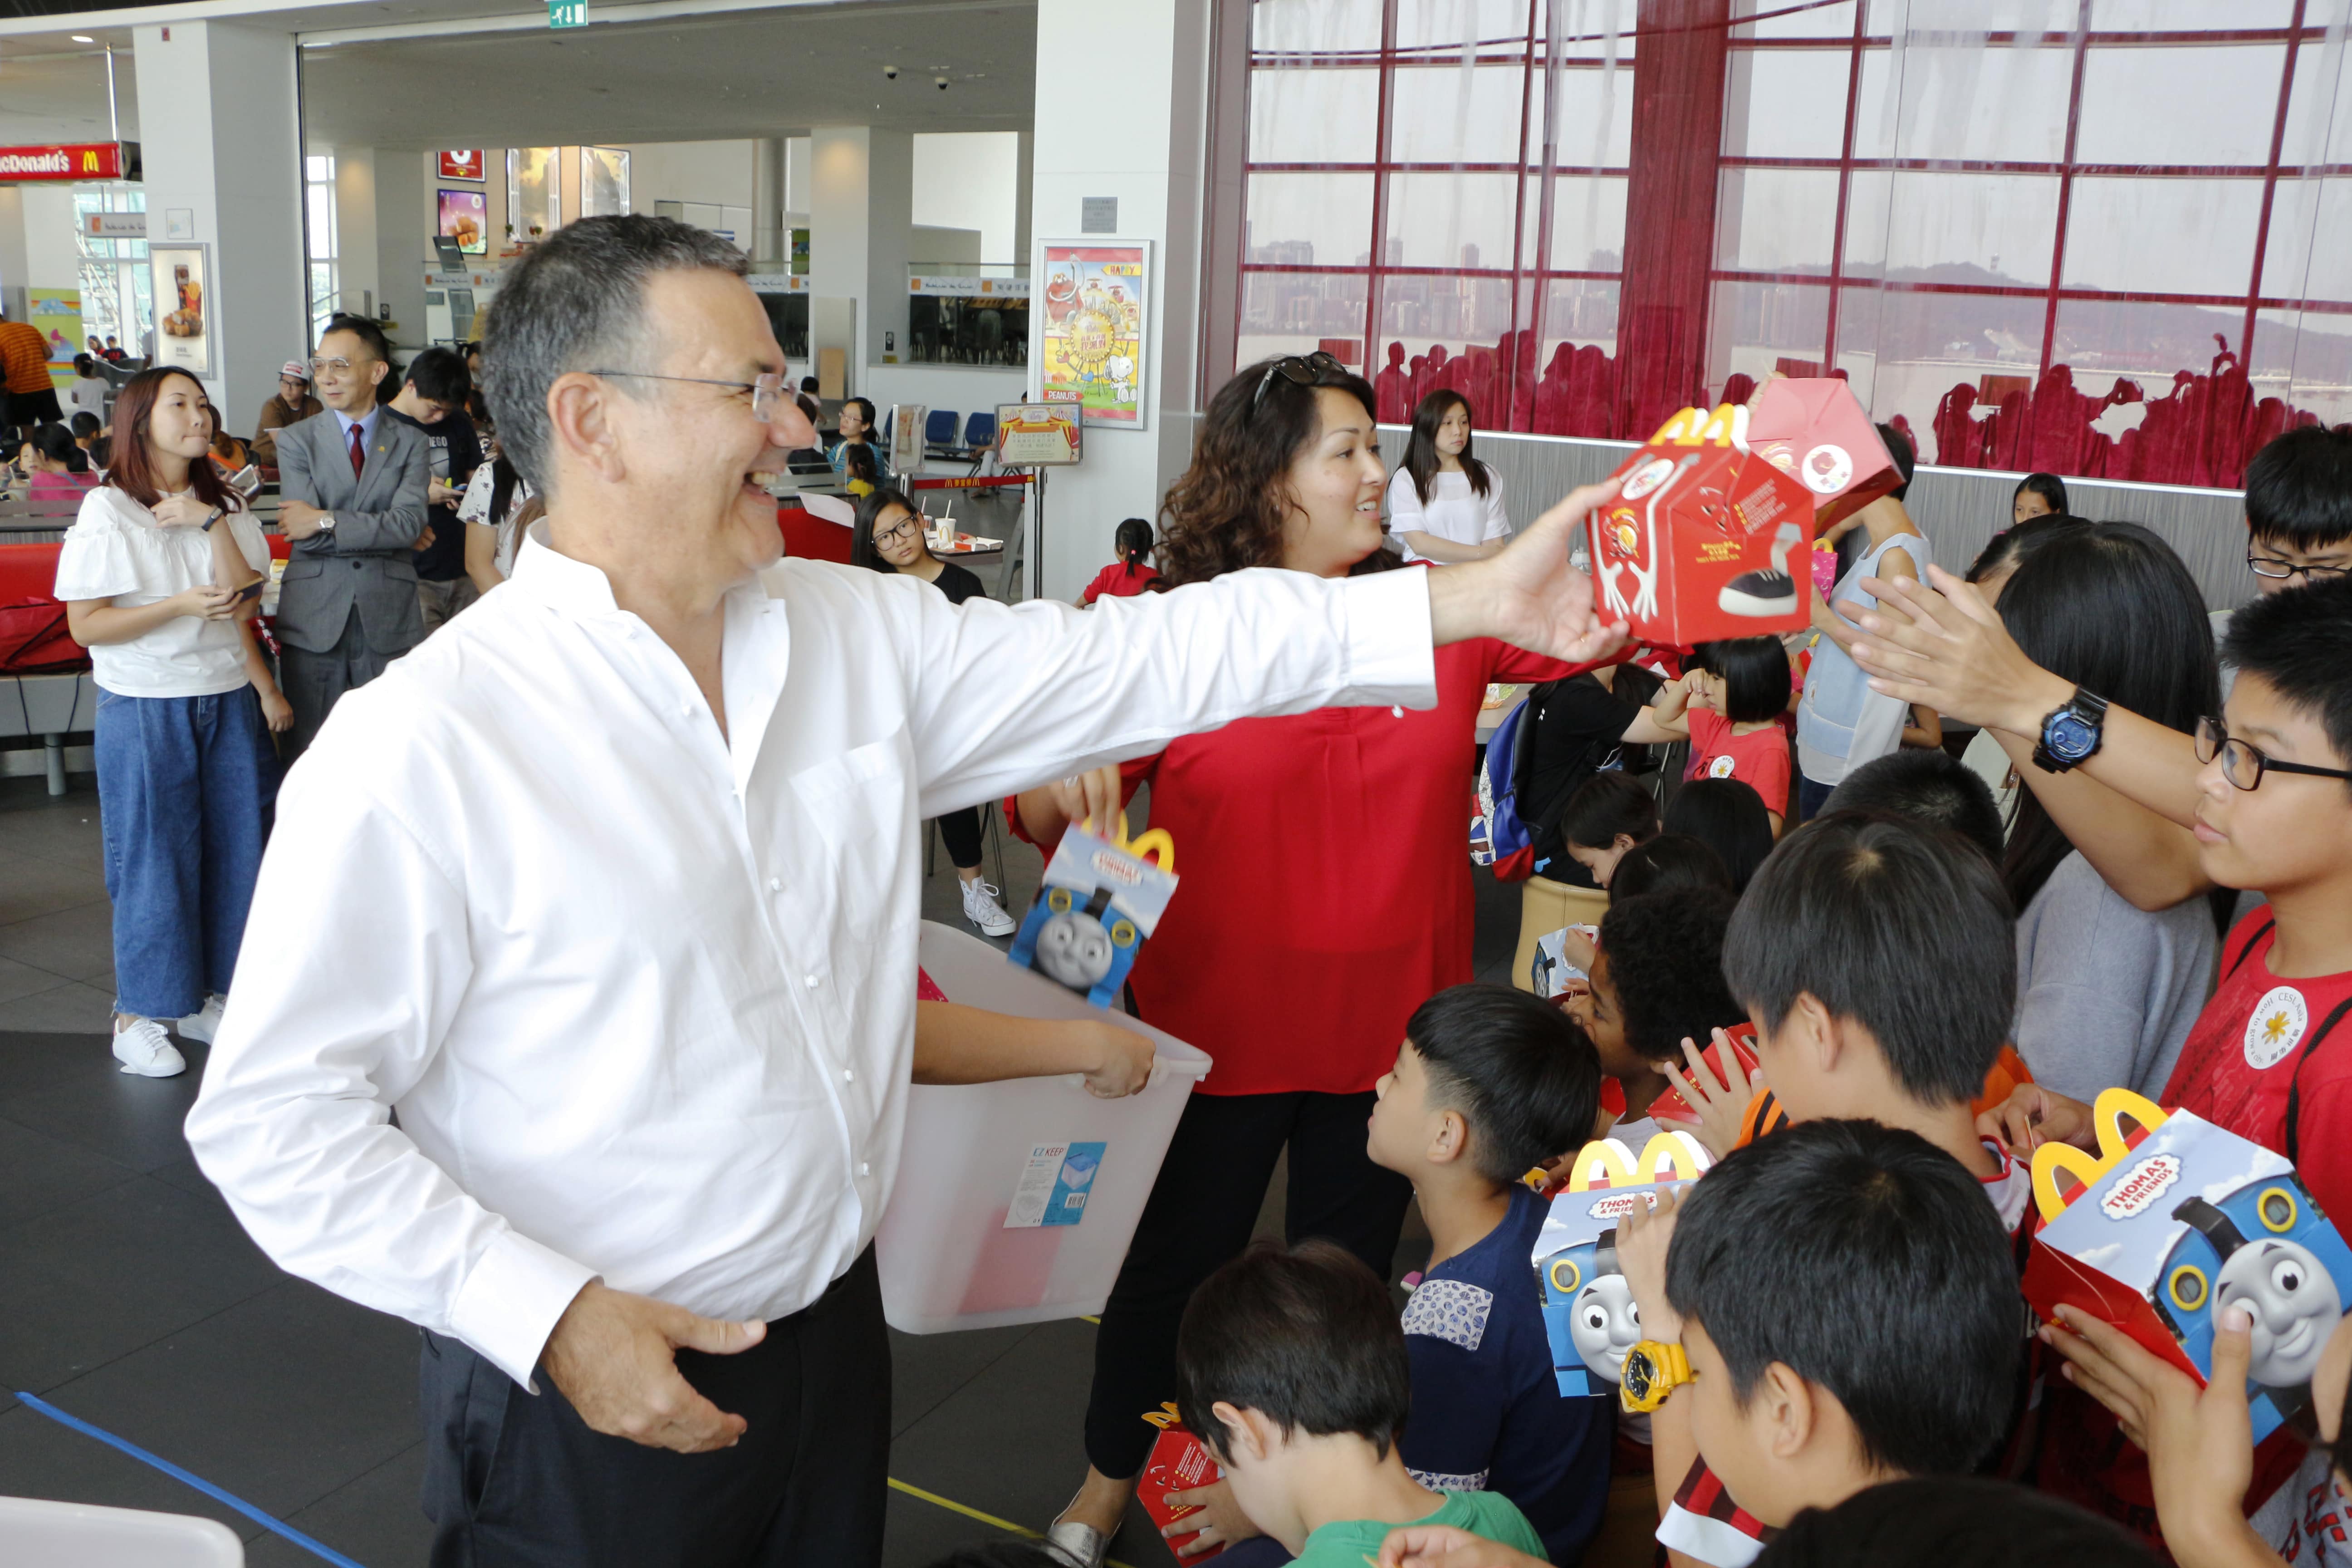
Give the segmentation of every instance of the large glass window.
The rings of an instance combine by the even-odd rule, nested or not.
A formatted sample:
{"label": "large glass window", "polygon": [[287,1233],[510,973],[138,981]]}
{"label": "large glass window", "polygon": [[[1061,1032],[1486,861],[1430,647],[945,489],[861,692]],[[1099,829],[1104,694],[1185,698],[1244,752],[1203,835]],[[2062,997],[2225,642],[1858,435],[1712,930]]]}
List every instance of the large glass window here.
{"label": "large glass window", "polygon": [[305,158],[306,236],[312,342],[323,333],[326,322],[342,308],[340,301],[339,246],[335,182],[335,160],[332,154],[311,154]]}
{"label": "large glass window", "polygon": [[152,319],[145,239],[101,237],[90,232],[94,214],[144,212],[146,193],[141,184],[116,182],[78,185],[74,189],[79,279],[85,336],[115,337],[133,357],[144,353],[144,334]]}
{"label": "large glass window", "polygon": [[1323,347],[1375,377],[1383,420],[1400,421],[1433,387],[1468,392],[1483,427],[1637,439],[1683,403],[1743,397],[1769,373],[1845,375],[1874,416],[1909,432],[1923,461],[2185,484],[2235,485],[2252,450],[2288,425],[2352,420],[2352,263],[2322,239],[2352,219],[2352,94],[2343,91],[2352,0],[1734,0],[1723,8],[1617,0],[1255,0],[1238,360]]}

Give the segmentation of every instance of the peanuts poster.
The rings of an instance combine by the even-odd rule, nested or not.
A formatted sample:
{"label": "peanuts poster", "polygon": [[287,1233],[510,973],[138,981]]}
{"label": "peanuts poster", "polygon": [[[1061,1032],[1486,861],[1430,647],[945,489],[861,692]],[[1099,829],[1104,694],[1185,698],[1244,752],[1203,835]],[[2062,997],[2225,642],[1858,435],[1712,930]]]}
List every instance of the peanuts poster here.
{"label": "peanuts poster", "polygon": [[1045,244],[1042,306],[1045,316],[1040,386],[1045,392],[1075,391],[1082,405],[1084,424],[1137,429],[1147,427],[1142,392],[1145,373],[1145,337],[1148,320],[1149,245],[1141,242],[1109,245],[1049,244]]}

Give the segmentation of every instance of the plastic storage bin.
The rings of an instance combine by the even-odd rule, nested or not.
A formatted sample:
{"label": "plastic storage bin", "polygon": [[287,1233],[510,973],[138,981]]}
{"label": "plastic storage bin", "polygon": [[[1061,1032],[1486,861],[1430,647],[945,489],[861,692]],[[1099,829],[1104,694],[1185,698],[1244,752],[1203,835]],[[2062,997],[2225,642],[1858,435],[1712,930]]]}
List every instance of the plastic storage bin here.
{"label": "plastic storage bin", "polygon": [[1041,976],[1008,963],[1002,951],[963,932],[927,921],[919,937],[920,963],[949,1000],[1015,1016],[1052,1019],[1101,1017],[1151,1038],[1156,1051],[1152,1080],[1142,1093],[1121,1100],[1097,1100],[1076,1077],[1019,1079],[982,1085],[917,1086],[910,1091],[899,1175],[875,1244],[887,1320],[902,1332],[927,1333],[1034,1322],[1098,1313],[1107,1300],[1187,1098],[1212,1064],[1206,1054],[1123,1014],[1106,1013]]}

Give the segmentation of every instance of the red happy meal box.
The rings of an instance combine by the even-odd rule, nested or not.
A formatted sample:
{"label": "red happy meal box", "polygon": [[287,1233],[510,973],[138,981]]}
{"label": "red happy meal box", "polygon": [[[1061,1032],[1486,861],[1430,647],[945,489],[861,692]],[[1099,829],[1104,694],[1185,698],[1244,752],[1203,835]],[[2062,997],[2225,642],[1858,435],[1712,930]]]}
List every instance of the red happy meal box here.
{"label": "red happy meal box", "polygon": [[[1170,1494],[1211,1485],[1222,1478],[1222,1469],[1198,1437],[1181,1424],[1171,1403],[1141,1417],[1160,1430],[1138,1484],[1137,1496],[1154,1524],[1162,1528],[1177,1519],[1199,1516],[1202,1527],[1208,1523],[1203,1508],[1196,1507],[1172,1508],[1167,1500]],[[1168,1540],[1171,1552],[1198,1534],[1198,1527],[1186,1533]],[[1189,1563],[1204,1562],[1222,1553],[1222,1546],[1183,1560]]]}
{"label": "red happy meal box", "polygon": [[1591,555],[1596,607],[1604,620],[1624,619],[1635,641],[1687,647],[1703,641],[1798,629],[1810,624],[1810,574],[1803,552],[1812,538],[1813,507],[1809,489],[1748,448],[1747,408],[1726,404],[1710,415],[1688,408],[1675,416],[1615,472],[1622,485],[1617,498],[1595,510],[1591,521]]}
{"label": "red happy meal box", "polygon": [[1777,379],[1767,382],[1755,400],[1747,433],[1749,450],[1802,482],[1812,497],[1817,533],[1897,488],[1901,475],[1868,416],[1842,378],[1813,379]]}

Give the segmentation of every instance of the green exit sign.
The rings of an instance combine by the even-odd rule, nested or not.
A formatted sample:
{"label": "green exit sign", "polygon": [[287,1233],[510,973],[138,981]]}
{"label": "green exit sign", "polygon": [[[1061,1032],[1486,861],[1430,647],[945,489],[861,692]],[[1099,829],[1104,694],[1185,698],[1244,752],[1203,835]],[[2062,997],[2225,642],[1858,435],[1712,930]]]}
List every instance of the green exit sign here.
{"label": "green exit sign", "polygon": [[548,0],[549,26],[552,28],[585,26],[587,19],[587,0]]}

